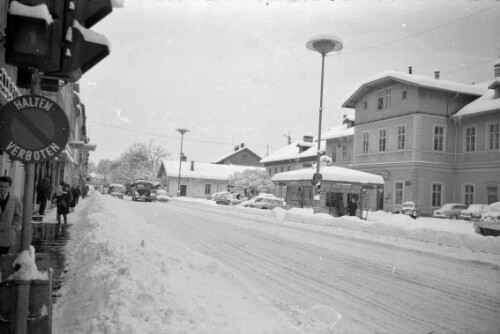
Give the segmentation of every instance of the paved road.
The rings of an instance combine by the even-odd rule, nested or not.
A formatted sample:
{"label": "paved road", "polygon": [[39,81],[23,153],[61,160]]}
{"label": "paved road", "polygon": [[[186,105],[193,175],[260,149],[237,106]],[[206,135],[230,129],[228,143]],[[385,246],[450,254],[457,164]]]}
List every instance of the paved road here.
{"label": "paved road", "polygon": [[165,242],[174,241],[211,258],[227,267],[236,278],[255,291],[270,305],[277,309],[295,325],[304,326],[304,311],[317,312],[318,317],[327,314],[332,324],[338,321],[330,333],[500,333],[500,272],[498,267],[470,261],[459,261],[443,256],[433,255],[384,244],[357,240],[311,229],[306,225],[279,222],[272,218],[255,218],[250,208],[248,214],[235,211],[228,207],[208,208],[171,200],[168,204],[154,203],[131,203],[130,207],[141,212],[149,224],[158,229],[158,233],[165,236]]}

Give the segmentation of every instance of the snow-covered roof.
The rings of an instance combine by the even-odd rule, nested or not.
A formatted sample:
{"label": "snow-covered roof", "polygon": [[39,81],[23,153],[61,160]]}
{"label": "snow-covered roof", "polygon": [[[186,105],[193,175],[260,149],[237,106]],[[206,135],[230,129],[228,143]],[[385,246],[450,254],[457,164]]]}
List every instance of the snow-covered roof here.
{"label": "snow-covered roof", "polygon": [[431,78],[424,76],[394,71],[384,71],[368,79],[343,103],[342,107],[347,108],[355,108],[356,103],[368,90],[378,86],[388,81],[395,81],[404,83],[410,85],[429,88],[437,90],[453,92],[476,96],[481,96],[484,92],[484,88],[480,86],[463,84],[455,82]]}
{"label": "snow-covered roof", "polygon": [[[352,169],[335,166],[323,166],[319,169],[324,181],[329,181],[349,183],[374,184],[378,184],[383,185],[384,183],[382,176],[368,173]],[[317,171],[311,168],[309,169],[302,169],[286,172],[275,174],[272,178],[272,182],[289,181],[313,180],[313,174]]]}
{"label": "snow-covered roof", "polygon": [[253,154],[260,160],[261,158],[260,156],[251,150],[247,147],[243,147],[230,153],[225,155],[225,156],[218,159],[212,162],[215,164],[219,163],[231,157],[236,154],[246,150]]}
{"label": "snow-covered roof", "polygon": [[[313,157],[317,156],[317,141],[314,146],[311,147],[305,151],[296,155],[296,158],[300,158]],[[320,145],[320,150],[321,152],[325,152],[326,150],[326,140],[325,142],[322,138]]]}
{"label": "snow-covered roof", "polygon": [[[248,169],[265,170],[264,168],[256,167],[244,166],[217,164],[198,162],[194,162],[194,170],[191,170],[191,162],[182,162],[181,171],[181,177],[184,178],[210,179],[219,180],[227,180],[229,176],[236,172],[241,172]],[[167,160],[163,159],[160,169],[158,173],[158,177],[162,177],[160,176],[163,167],[169,177],[178,177],[179,165],[179,161]]]}
{"label": "snow-covered roof", "polygon": [[[293,159],[298,155],[299,151],[299,146],[305,142],[297,141],[295,141],[290,144],[275,152],[268,156],[268,157],[261,159],[261,163],[284,160]],[[309,143],[312,144],[311,146],[315,144],[313,143]]]}
{"label": "snow-covered roof", "polygon": [[47,24],[52,24],[53,20],[48,9],[47,5],[43,4],[38,5],[34,6],[28,6],[21,3],[17,1],[11,1],[9,8],[9,14],[19,16],[30,17],[45,20]]}
{"label": "snow-covered roof", "polygon": [[500,113],[500,98],[494,98],[495,92],[493,89],[488,89],[484,95],[468,104],[462,108],[456,113],[451,116],[454,117],[459,117],[476,115],[480,113],[491,112],[496,111]]}
{"label": "snow-covered roof", "polygon": [[322,135],[322,140],[345,137],[348,136],[353,136],[354,134],[354,127],[350,127],[349,129],[347,124],[340,124],[328,130],[324,133]]}

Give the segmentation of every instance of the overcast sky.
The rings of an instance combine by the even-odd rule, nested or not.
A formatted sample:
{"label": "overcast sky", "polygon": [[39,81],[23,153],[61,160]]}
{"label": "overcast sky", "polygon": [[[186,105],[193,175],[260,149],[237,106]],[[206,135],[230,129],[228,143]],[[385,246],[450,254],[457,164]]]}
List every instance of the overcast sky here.
{"label": "overcast sky", "polygon": [[86,106],[90,139],[99,146],[91,155],[91,162],[106,158],[114,160],[134,142],[153,143],[165,147],[177,161],[180,150],[180,134],[174,129],[184,127],[190,130],[184,137],[184,152],[190,161],[211,162],[233,151],[233,146],[242,143],[262,157],[286,146],[288,134],[292,140],[300,140],[303,135],[317,135],[320,91],[321,55],[305,48],[307,40],[318,34],[332,34],[341,37],[344,49],[326,58],[323,132],[339,123],[345,111],[340,106],[365,80],[382,71],[393,70],[408,72],[408,66],[413,66],[413,73],[433,77],[435,69],[441,71],[441,79],[467,83],[487,81],[493,78],[493,62],[500,56],[500,2],[491,0],[477,1],[447,0],[364,1],[356,0],[248,1],[240,0],[191,1],[183,0],[125,0],[125,8],[117,8],[92,29],[107,36],[111,44],[111,55],[87,72],[80,81],[82,101]]}

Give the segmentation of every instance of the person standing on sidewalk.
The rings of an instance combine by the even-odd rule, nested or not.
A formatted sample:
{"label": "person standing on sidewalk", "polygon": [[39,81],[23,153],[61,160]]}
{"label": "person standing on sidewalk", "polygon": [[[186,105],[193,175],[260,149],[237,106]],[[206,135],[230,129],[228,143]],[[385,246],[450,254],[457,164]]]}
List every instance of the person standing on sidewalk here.
{"label": "person standing on sidewalk", "polygon": [[50,194],[50,179],[48,175],[41,180],[39,182],[36,188],[37,194],[37,203],[39,203],[39,209],[38,211],[40,215],[44,215],[45,210],[46,208],[47,200],[49,200]]}
{"label": "person standing on sidewalk", "polygon": [[69,185],[61,181],[61,185],[57,187],[54,193],[53,202],[55,202],[57,206],[57,218],[58,224],[61,224],[61,215],[64,219],[64,224],[67,224],[67,215],[69,211],[70,202],[72,201],[72,197],[71,190]]}
{"label": "person standing on sidewalk", "polygon": [[15,244],[16,234],[20,232],[22,227],[22,204],[19,198],[9,193],[9,191],[12,184],[12,179],[7,176],[1,176],[0,179],[0,254],[7,254],[10,248]]}

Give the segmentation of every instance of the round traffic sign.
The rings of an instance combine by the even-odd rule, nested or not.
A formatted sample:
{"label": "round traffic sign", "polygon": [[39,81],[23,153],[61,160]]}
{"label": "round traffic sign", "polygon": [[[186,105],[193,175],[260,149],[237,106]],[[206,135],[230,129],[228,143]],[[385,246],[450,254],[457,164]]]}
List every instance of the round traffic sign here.
{"label": "round traffic sign", "polygon": [[313,180],[317,182],[321,181],[322,179],[322,174],[318,172],[316,173],[314,173],[313,176]]}
{"label": "round traffic sign", "polygon": [[65,148],[69,137],[69,122],[67,117],[62,108],[54,101],[42,96],[36,95],[23,95],[7,103],[0,111],[0,146],[4,152],[8,154],[12,160],[19,160],[25,163],[38,163],[53,159],[59,155]]}

